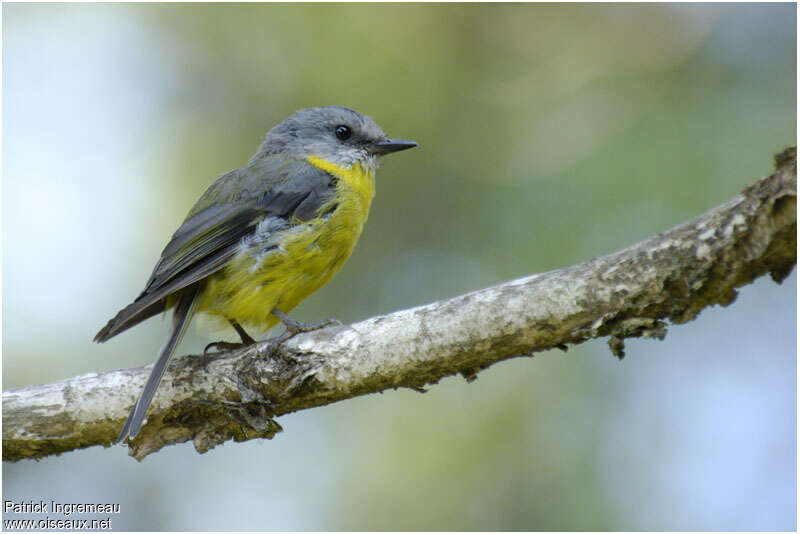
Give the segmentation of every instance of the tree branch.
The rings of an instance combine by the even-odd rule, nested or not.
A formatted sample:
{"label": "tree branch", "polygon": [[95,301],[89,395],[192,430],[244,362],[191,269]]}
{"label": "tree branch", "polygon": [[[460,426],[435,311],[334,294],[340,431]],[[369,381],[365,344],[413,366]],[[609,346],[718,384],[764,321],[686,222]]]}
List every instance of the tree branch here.
{"label": "tree branch", "polygon": [[[166,445],[192,440],[201,453],[229,439],[271,438],[282,429],[273,417],[391,388],[406,387],[419,390],[457,372],[470,381],[483,369],[501,360],[608,336],[612,353],[623,358],[625,337],[665,337],[667,320],[677,324],[692,320],[703,308],[716,304],[725,306],[735,301],[737,288],[768,272],[780,283],[796,265],[796,150],[793,146],[776,157],[776,172],[746,188],[739,196],[695,219],[615,253],[573,266],[527,277],[446,300],[342,326],[296,336],[268,356],[265,342],[235,352],[182,358],[173,362],[156,396],[146,425],[130,446],[130,454],[139,460]],[[3,392],[3,460],[37,458],[94,445],[110,446],[149,373],[149,367],[88,374],[68,380]]]}

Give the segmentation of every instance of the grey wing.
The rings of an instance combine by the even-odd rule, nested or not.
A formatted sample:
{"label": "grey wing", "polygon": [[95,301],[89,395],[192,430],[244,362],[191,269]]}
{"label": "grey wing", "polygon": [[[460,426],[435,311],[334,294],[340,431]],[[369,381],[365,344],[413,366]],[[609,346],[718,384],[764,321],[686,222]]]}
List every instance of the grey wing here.
{"label": "grey wing", "polygon": [[[187,219],[175,233],[165,248],[144,289],[140,295],[106,324],[95,337],[95,341],[102,342],[164,310],[167,297],[197,283],[225,266],[236,253],[243,238],[253,232],[255,226],[266,217],[279,218],[287,222],[304,221],[314,217],[335,191],[334,178],[305,162],[297,161],[282,165],[284,172],[273,188],[254,194],[257,184],[253,183],[246,196],[241,195],[242,188],[237,190],[237,199],[226,202],[224,195],[220,203],[207,205],[199,210],[193,209]],[[233,172],[244,174],[251,173],[251,179],[257,180],[253,169],[244,168]],[[206,194],[198,203],[204,201]]]}

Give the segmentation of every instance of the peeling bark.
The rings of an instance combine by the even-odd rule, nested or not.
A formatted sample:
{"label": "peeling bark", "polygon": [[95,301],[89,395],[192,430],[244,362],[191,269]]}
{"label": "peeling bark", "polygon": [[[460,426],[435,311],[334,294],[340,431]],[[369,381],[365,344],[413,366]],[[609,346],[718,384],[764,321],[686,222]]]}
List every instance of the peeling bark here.
{"label": "peeling bark", "polygon": [[[737,197],[695,219],[615,253],[574,266],[523,278],[447,300],[297,336],[272,351],[266,342],[235,352],[187,357],[174,361],[163,381],[141,433],[130,444],[130,454],[139,460],[167,445],[192,440],[200,453],[226,441],[273,437],[281,428],[273,417],[391,388],[406,387],[419,391],[456,372],[470,381],[482,370],[499,361],[607,336],[612,353],[624,357],[624,339],[634,337],[664,338],[668,325],[691,321],[703,308],[716,304],[727,306],[736,299],[736,289],[767,273],[780,283],[796,265],[796,150],[793,146],[776,156],[776,173],[751,185]],[[149,373],[150,365],[142,368],[87,374],[68,380],[3,392],[3,460],[37,458],[95,445],[110,446]]]}

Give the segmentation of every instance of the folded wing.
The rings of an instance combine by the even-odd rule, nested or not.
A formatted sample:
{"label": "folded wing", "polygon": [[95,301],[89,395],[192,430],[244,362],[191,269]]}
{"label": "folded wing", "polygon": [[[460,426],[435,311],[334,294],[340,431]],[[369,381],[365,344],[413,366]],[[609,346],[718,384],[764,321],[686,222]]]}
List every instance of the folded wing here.
{"label": "folded wing", "polygon": [[[265,168],[263,164],[238,169],[221,177],[210,189],[201,199],[168,243],[141,294],[107,323],[95,337],[95,342],[103,342],[165,309],[167,297],[186,290],[225,266],[238,251],[241,240],[252,232],[258,223],[268,217],[281,218],[291,223],[308,220],[316,216],[320,208],[334,193],[335,185],[333,177],[302,161],[291,161]],[[210,203],[209,196],[216,197]]]}

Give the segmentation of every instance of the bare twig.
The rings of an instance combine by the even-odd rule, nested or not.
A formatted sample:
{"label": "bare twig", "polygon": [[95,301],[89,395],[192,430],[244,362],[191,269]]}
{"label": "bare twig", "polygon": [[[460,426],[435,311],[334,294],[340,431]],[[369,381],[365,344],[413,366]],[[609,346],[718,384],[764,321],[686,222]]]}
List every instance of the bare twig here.
{"label": "bare twig", "polygon": [[[776,157],[776,173],[753,184],[735,198],[693,220],[613,254],[559,270],[533,275],[447,300],[297,336],[266,356],[264,343],[237,352],[181,358],[173,362],[152,407],[147,423],[131,445],[131,455],[140,459],[166,445],[192,440],[201,453],[229,439],[237,441],[273,436],[281,429],[273,417],[391,388],[406,387],[420,391],[444,377],[458,373],[472,381],[479,371],[501,360],[608,336],[612,352],[622,358],[625,337],[665,337],[667,322],[690,322],[704,307],[734,302],[737,288],[768,272],[780,283],[796,264],[796,150],[793,146]],[[149,373],[149,367],[85,375],[68,380],[3,392],[3,460],[36,458],[94,445],[110,445]]]}

